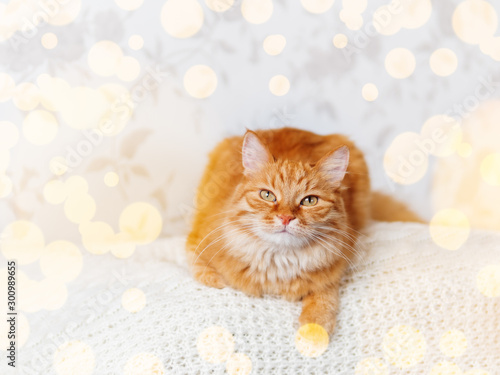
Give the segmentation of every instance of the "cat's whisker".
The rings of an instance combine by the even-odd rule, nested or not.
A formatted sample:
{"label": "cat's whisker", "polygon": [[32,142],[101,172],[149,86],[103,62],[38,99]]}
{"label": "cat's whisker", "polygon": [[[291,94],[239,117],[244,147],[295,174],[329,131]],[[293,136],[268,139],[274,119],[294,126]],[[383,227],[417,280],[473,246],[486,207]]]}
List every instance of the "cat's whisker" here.
{"label": "cat's whisker", "polygon": [[[205,247],[203,249],[198,255],[194,262],[190,265],[194,265],[198,260],[204,251],[214,244],[216,243],[225,236],[229,235],[232,232],[238,230],[238,228],[233,229],[230,233],[224,233],[215,239],[211,242]],[[225,229],[230,225],[240,221],[238,220],[233,220],[235,221],[228,222],[215,229],[215,230],[209,233],[205,238],[207,237],[216,230]],[[201,244],[201,241],[200,243],[197,247],[194,252],[196,255],[196,250],[198,249]],[[253,224],[241,224],[239,225],[246,225],[250,226]]]}

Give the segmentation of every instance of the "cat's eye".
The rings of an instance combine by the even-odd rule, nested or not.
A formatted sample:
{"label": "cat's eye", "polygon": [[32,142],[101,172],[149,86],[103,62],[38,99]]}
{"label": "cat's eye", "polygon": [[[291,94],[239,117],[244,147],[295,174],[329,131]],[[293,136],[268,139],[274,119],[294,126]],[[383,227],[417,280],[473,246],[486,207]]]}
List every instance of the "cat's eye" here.
{"label": "cat's eye", "polygon": [[265,200],[266,201],[272,202],[276,201],[276,196],[270,191],[266,190],[262,190],[260,193],[261,198]]}
{"label": "cat's eye", "polygon": [[306,206],[315,206],[318,202],[318,197],[314,196],[306,196],[300,203],[301,205]]}

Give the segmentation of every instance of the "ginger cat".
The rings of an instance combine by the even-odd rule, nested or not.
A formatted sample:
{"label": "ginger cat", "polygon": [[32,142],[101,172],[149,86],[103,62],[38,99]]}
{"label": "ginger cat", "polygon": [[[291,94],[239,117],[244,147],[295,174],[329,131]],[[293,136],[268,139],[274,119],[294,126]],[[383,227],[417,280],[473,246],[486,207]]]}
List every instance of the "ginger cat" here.
{"label": "ginger cat", "polygon": [[[217,288],[229,286],[254,296],[266,294],[279,295],[291,301],[302,300],[303,307],[299,324],[316,323],[332,334],[336,322],[339,285],[345,270],[354,260],[359,232],[371,218],[372,195],[367,167],[362,152],[344,136],[335,134],[323,136],[291,127],[273,130],[247,131],[244,137],[232,137],[224,140],[213,150],[197,194],[197,211],[192,230],[187,239],[187,251],[194,277],[203,284]],[[395,203],[387,196],[377,195],[375,201],[382,201],[383,206],[377,208],[382,212],[373,218],[391,220],[384,212],[395,205],[395,221],[420,221],[418,217],[400,203]]]}

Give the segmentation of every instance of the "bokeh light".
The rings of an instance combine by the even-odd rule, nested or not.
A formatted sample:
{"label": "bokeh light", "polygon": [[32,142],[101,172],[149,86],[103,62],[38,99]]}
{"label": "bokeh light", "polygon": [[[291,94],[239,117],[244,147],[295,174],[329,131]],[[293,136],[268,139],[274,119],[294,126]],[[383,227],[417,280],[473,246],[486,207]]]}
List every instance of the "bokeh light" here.
{"label": "bokeh light", "polygon": [[277,96],[281,96],[285,95],[289,92],[290,88],[290,83],[288,79],[288,78],[283,75],[276,75],[271,78],[269,82],[269,89],[271,93]]}
{"label": "bokeh light", "polygon": [[309,12],[314,14],[318,14],[323,13],[329,10],[333,5],[335,0],[301,0],[301,3],[304,8]]}
{"label": "bokeh light", "polygon": [[481,163],[480,168],[481,175],[485,182],[493,186],[500,186],[500,153],[493,153],[486,156]]}
{"label": "bokeh light", "polygon": [[441,337],[439,344],[442,353],[449,357],[455,358],[460,356],[466,351],[467,347],[467,340],[463,332],[459,330],[453,329],[444,333]]}
{"label": "bokeh light", "polygon": [[39,227],[35,224],[29,221],[23,220],[17,220],[7,225],[4,229],[0,237],[2,240],[1,252],[8,259],[15,259],[22,265],[31,263],[37,261],[41,255],[45,245],[45,240],[44,235]]}
{"label": "bokeh light", "polygon": [[296,334],[295,339],[295,346],[298,351],[304,356],[309,357],[318,357],[323,354],[326,350],[328,346],[329,342],[329,338],[328,334],[324,328],[320,325],[314,323],[310,323],[304,325],[300,327]]}
{"label": "bokeh light", "polygon": [[132,313],[136,313],[140,311],[145,307],[146,303],[146,297],[143,291],[137,288],[132,288],[125,291],[122,296],[121,302],[124,309]]}
{"label": "bokeh light", "polygon": [[233,353],[229,358],[226,363],[226,370],[227,374],[232,375],[250,375],[252,368],[252,362],[250,358],[246,355],[242,353]]}
{"label": "bokeh light", "polygon": [[392,365],[401,369],[408,368],[416,365],[423,360],[424,357],[427,350],[427,345],[424,335],[417,329],[411,326],[405,325],[397,325],[390,329],[384,337],[382,347],[384,353],[387,359]]}
{"label": "bokeh light", "polygon": [[453,14],[452,23],[453,29],[459,38],[466,43],[471,44],[479,44],[484,41],[493,36],[497,29],[498,23],[498,16],[494,8],[489,2],[482,0],[465,0],[457,6]]}
{"label": "bokeh light", "polygon": [[186,90],[192,97],[200,99],[208,97],[213,94],[217,86],[217,77],[214,71],[209,67],[205,65],[195,65],[188,69],[184,76],[183,84]]}
{"label": "bokeh light", "polygon": [[470,224],[468,218],[462,211],[454,209],[444,209],[437,212],[432,218],[429,225],[431,236],[436,245],[448,250],[458,250],[469,237],[470,229]]}
{"label": "bokeh light", "polygon": [[49,32],[50,33],[45,33],[41,38],[41,42],[43,47],[49,50],[53,49],[57,46],[58,42],[58,40],[57,36],[53,33]]}
{"label": "bokeh light", "polygon": [[58,348],[54,356],[54,369],[58,375],[90,375],[94,372],[95,364],[95,356],[91,347],[87,344],[81,341],[71,341],[65,343]]}
{"label": "bokeh light", "polygon": [[336,34],[333,39],[333,43],[336,48],[342,49],[346,47],[348,43],[348,39],[346,35],[344,34],[338,33],[340,34]]}
{"label": "bokeh light", "polygon": [[198,33],[203,25],[204,19],[204,14],[201,5],[195,0],[167,0],[163,6],[161,13],[161,23],[166,32],[170,35],[177,38],[188,38]]}
{"label": "bokeh light", "polygon": [[370,357],[360,361],[356,366],[355,371],[355,375],[388,375],[388,366],[380,358],[374,357]]}
{"label": "bokeh light", "polygon": [[479,272],[476,279],[476,285],[478,289],[481,293],[487,297],[494,298],[500,296],[500,264],[495,265],[488,265],[482,268]]}
{"label": "bokeh light", "polygon": [[43,250],[40,260],[40,267],[43,275],[49,278],[57,279],[63,282],[68,282],[74,280],[81,272],[83,265],[83,260],[81,252],[76,245],[68,241],[59,240],[51,243]]}
{"label": "bokeh light", "polygon": [[456,71],[458,64],[458,60],[456,54],[452,50],[445,48],[440,48],[432,53],[429,62],[431,69],[436,75],[444,77],[452,75]]}
{"label": "bokeh light", "polygon": [[363,86],[362,91],[362,96],[365,100],[370,102],[375,100],[377,99],[379,94],[378,89],[375,84],[371,83],[368,83]]}
{"label": "bokeh light", "polygon": [[385,68],[388,74],[394,78],[399,79],[403,79],[407,78],[412,75],[415,69],[416,65],[416,61],[414,56],[412,52],[405,48],[395,48],[388,53],[385,59]]}
{"label": "bokeh light", "polygon": [[140,353],[130,358],[125,365],[124,370],[124,375],[165,375],[165,370],[162,361],[155,355],[151,353]]}
{"label": "bokeh light", "polygon": [[198,336],[196,344],[199,355],[207,362],[215,364],[222,363],[229,359],[229,358],[234,351],[234,346],[235,344],[233,335],[224,327],[216,326],[212,326],[203,330]]}
{"label": "bokeh light", "polygon": [[45,145],[53,141],[57,134],[59,129],[59,125],[54,115],[48,111],[42,110],[36,110],[28,113],[23,122],[23,136],[31,143],[37,145]]}
{"label": "bokeh light", "polygon": [[286,39],[283,35],[279,34],[274,34],[276,35],[270,35],[266,37],[263,43],[263,47],[265,52],[270,55],[273,56],[279,55],[282,52],[286,45]]}
{"label": "bokeh light", "polygon": [[446,361],[442,361],[444,362],[440,362],[433,366],[429,374],[430,375],[462,375],[463,373],[459,366],[454,363]]}
{"label": "bokeh light", "polygon": [[264,23],[270,19],[273,13],[274,6],[272,0],[243,0],[241,4],[241,11],[244,18],[247,22],[254,24],[260,24]]}

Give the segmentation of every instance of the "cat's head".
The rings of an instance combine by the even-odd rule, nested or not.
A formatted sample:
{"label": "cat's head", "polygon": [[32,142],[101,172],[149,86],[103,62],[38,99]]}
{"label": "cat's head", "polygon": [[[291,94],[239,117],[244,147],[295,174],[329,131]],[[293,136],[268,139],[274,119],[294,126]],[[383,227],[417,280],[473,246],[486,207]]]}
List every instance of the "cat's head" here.
{"label": "cat's head", "polygon": [[347,146],[342,146],[328,153],[314,165],[286,160],[275,159],[268,148],[254,132],[249,131],[245,136],[242,149],[242,161],[244,169],[244,178],[235,195],[235,204],[236,210],[235,219],[246,230],[264,240],[277,245],[300,247],[305,246],[313,242],[328,242],[328,236],[332,236],[334,228],[346,220],[344,206],[340,192],[342,181],[345,175],[349,159],[349,150]]}

